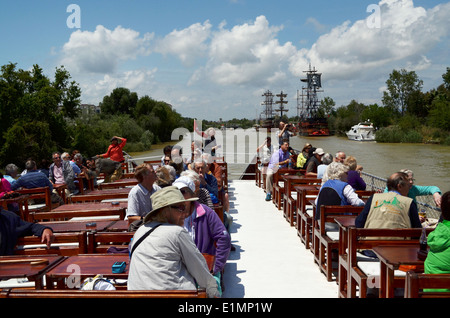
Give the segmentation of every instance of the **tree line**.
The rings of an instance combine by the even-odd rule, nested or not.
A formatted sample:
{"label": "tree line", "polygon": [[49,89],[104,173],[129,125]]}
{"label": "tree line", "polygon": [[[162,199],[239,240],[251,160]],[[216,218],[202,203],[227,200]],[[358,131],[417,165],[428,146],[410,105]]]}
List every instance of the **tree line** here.
{"label": "tree line", "polygon": [[[140,152],[149,150],[153,144],[170,141],[172,132],[175,128],[184,127],[192,132],[194,119],[181,116],[171,105],[163,101],[158,101],[146,95],[141,97],[127,88],[119,87],[103,98],[99,106],[102,112],[86,115],[81,113],[81,89],[78,83],[72,79],[69,73],[63,66],[56,68],[52,79],[45,75],[40,65],[35,65],[29,70],[18,69],[16,64],[10,63],[1,67],[0,74],[0,124],[1,128],[0,143],[0,168],[11,162],[23,168],[26,159],[32,158],[37,162],[51,158],[51,152],[79,150],[84,156],[93,156],[105,152],[110,142],[110,138],[115,135],[127,138],[126,152]],[[384,93],[381,106],[376,104],[366,105],[353,100],[347,105],[338,107],[330,96],[324,98],[319,109],[319,116],[327,117],[331,130],[338,134],[344,134],[353,125],[359,122],[369,120],[378,128],[377,142],[434,142],[450,145],[450,67],[442,76],[444,82],[438,87],[427,92],[422,91],[423,83],[414,71],[394,70],[386,81],[387,89]],[[254,120],[234,118],[227,122],[203,121],[203,128],[222,126],[248,128],[254,125]],[[298,118],[281,118],[295,123]]]}
{"label": "tree line", "polygon": [[81,90],[79,84],[71,79],[69,72],[63,67],[56,68],[53,80],[43,74],[43,70],[38,65],[34,65],[31,70],[18,69],[16,64],[10,63],[1,67],[0,74],[0,122],[2,134],[0,136],[0,168],[4,168],[6,164],[13,163],[22,169],[27,159],[32,158],[38,163],[43,159],[50,160],[53,152],[60,152],[78,150],[87,158],[105,152],[110,143],[111,137],[116,135],[127,138],[126,152],[138,152],[150,150],[152,144],[169,141],[173,130],[179,127],[184,127],[192,130],[194,119],[184,118],[167,103],[145,96],[140,97],[135,93],[120,87],[113,90],[110,95],[105,96],[100,104],[101,112],[85,115],[81,111]]}

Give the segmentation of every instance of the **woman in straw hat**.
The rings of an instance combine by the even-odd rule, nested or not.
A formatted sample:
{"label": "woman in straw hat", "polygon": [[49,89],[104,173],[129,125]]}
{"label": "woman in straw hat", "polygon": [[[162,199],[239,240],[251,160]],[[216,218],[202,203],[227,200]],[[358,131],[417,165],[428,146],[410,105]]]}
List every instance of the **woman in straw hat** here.
{"label": "woman in straw hat", "polygon": [[191,237],[184,228],[184,220],[187,215],[185,202],[198,200],[198,198],[185,199],[183,195],[177,187],[169,186],[154,193],[151,197],[153,208],[144,218],[144,224],[136,232],[130,247],[131,251],[131,257],[128,284],[128,290],[193,290],[205,287],[208,297],[220,297],[219,284],[209,271],[206,261],[195,245]]}

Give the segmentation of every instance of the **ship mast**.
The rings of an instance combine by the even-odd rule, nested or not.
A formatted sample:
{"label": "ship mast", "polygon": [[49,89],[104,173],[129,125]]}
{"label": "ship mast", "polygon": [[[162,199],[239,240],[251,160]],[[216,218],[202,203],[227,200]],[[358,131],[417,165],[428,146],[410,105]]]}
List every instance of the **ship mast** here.
{"label": "ship mast", "polygon": [[273,100],[274,96],[270,90],[267,90],[262,96],[265,98],[261,105],[264,106],[264,110],[261,115],[264,115],[264,122],[263,127],[268,128],[272,127],[273,123],[274,116],[273,105]]}
{"label": "ship mast", "polygon": [[309,70],[302,72],[306,73],[306,78],[302,78],[300,81],[306,83],[306,87],[302,87],[301,102],[301,108],[299,116],[301,120],[312,119],[316,119],[318,110],[320,105],[317,93],[322,92],[321,87],[321,76],[322,74],[317,71],[315,67],[311,68],[311,63],[309,66]]}

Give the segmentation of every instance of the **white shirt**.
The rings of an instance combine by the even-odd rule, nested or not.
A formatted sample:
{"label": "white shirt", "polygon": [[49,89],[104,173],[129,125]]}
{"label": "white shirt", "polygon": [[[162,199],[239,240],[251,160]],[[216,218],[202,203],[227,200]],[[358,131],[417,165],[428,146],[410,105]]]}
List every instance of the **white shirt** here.
{"label": "white shirt", "polygon": [[150,193],[145,187],[140,184],[138,184],[132,188],[129,193],[128,198],[128,206],[126,216],[126,220],[130,216],[144,216],[152,210],[152,205],[150,197],[156,191],[162,189],[157,185],[153,183],[153,189]]}

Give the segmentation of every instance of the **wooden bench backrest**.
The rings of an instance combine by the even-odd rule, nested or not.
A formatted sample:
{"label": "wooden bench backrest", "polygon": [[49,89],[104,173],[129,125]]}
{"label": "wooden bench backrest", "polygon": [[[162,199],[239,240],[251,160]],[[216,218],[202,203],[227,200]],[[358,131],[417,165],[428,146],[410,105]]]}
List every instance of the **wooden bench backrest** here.
{"label": "wooden bench backrest", "polygon": [[[54,233],[54,240],[50,248],[42,247],[43,243],[41,242],[41,238],[36,236],[32,236],[22,237],[17,240],[16,248],[13,254],[22,255],[31,255],[54,254],[66,256],[74,255],[83,254],[87,252],[87,236],[85,231],[81,232],[65,233]],[[29,246],[36,245],[36,248],[32,247],[25,249],[18,248],[25,245]],[[57,246],[57,244],[63,244],[65,243],[74,243],[67,246]]]}
{"label": "wooden bench backrest", "polygon": [[47,210],[51,210],[52,206],[51,197],[51,191],[49,187],[38,187],[40,188],[35,188],[29,189],[23,188],[19,190],[16,191],[16,192],[29,195],[29,200],[42,199],[46,200],[45,201],[46,208]]}
{"label": "wooden bench backrest", "polygon": [[321,179],[305,177],[306,178],[304,178],[293,180],[289,183],[289,188],[286,188],[286,194],[290,194],[294,189],[295,186],[302,185],[313,185],[315,184],[320,185],[321,181]]}
{"label": "wooden bench backrest", "polygon": [[336,217],[345,216],[356,216],[360,214],[365,206],[353,206],[349,205],[341,206],[325,206],[321,206],[320,217],[319,221],[317,222],[317,226],[320,230],[320,234],[325,234],[325,223],[327,222],[334,223]]}
{"label": "wooden bench backrest", "polygon": [[88,253],[106,253],[108,249],[113,246],[120,246],[125,247],[129,244],[135,233],[136,232],[94,232],[88,232],[88,244],[87,249]]}
{"label": "wooden bench backrest", "polygon": [[[405,290],[404,298],[450,298],[450,274],[430,274],[416,273],[411,271],[406,273]],[[424,291],[424,289],[437,289],[435,290],[430,290]],[[445,291],[442,289],[447,289]]]}
{"label": "wooden bench backrest", "polygon": [[113,199],[128,198],[128,193],[108,194],[99,194],[93,195],[88,193],[84,195],[76,195],[71,197],[71,201],[72,203],[83,202],[91,202],[100,201],[108,199]]}
{"label": "wooden bench backrest", "polygon": [[307,189],[303,189],[300,193],[298,198],[297,199],[297,204],[300,212],[304,213],[306,210],[306,206],[308,205],[307,201],[308,199],[307,197],[309,196],[318,195],[319,191],[320,190]]}
{"label": "wooden bench backrest", "polygon": [[30,218],[32,222],[36,222],[56,220],[67,220],[76,217],[91,217],[95,216],[99,217],[108,216],[118,216],[122,221],[125,217],[126,213],[126,207],[119,209],[103,210],[94,210],[72,211],[64,211],[58,212],[54,211],[44,212],[30,212]]}
{"label": "wooden bench backrest", "polygon": [[[423,229],[373,229],[355,228],[351,227],[348,231],[348,260],[351,267],[357,267],[357,251],[360,250],[371,249],[376,246],[383,245],[415,245],[419,246],[419,239]],[[432,229],[427,229],[428,233],[432,231]]]}
{"label": "wooden bench backrest", "polygon": [[364,198],[368,198],[372,196],[373,194],[377,193],[376,191],[364,190],[357,190],[355,191],[359,198],[363,199]]}
{"label": "wooden bench backrest", "polygon": [[67,289],[61,290],[46,290],[44,289],[40,290],[17,288],[13,288],[11,289],[3,289],[0,293],[0,298],[207,298],[206,292],[204,289],[196,290],[163,290],[157,291],[147,290],[143,291],[133,290],[86,290],[88,291]]}

